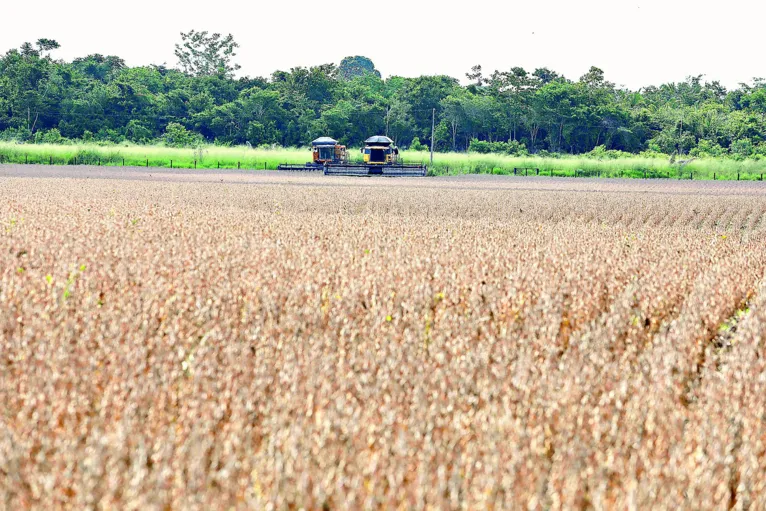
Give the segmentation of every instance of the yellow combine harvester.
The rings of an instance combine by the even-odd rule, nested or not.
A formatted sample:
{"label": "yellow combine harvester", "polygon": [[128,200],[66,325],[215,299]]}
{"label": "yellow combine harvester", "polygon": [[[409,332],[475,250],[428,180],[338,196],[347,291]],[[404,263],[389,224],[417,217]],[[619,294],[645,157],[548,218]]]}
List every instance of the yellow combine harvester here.
{"label": "yellow combine harvester", "polygon": [[312,142],[312,161],[305,164],[280,164],[277,170],[302,171],[316,171],[323,170],[326,164],[331,163],[343,164],[348,162],[348,158],[346,146],[340,144],[335,140],[329,137],[320,137]]}
{"label": "yellow combine harvester", "polygon": [[424,165],[399,163],[399,149],[393,145],[393,140],[384,136],[375,136],[365,140],[365,146],[361,151],[363,155],[363,163],[329,162],[324,166],[324,175],[361,176],[379,175],[386,176],[406,176],[421,177],[426,175],[428,168]]}

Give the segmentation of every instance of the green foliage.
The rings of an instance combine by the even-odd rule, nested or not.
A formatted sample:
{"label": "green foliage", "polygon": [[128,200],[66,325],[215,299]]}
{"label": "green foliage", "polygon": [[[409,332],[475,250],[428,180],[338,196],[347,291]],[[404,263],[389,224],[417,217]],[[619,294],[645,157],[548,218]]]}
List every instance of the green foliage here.
{"label": "green foliage", "polygon": [[503,154],[517,156],[525,156],[529,154],[525,145],[517,141],[513,140],[507,142],[499,141],[491,142],[472,139],[469,148],[469,152],[473,152],[481,154],[487,154],[491,153],[498,154]]}
{"label": "green foliage", "polygon": [[11,141],[19,143],[30,140],[31,134],[28,129],[22,127],[17,128],[8,128],[1,132],[0,133],[0,141]]}
{"label": "green foliage", "polygon": [[754,147],[752,142],[748,139],[740,139],[732,142],[731,147],[731,153],[738,159],[743,159],[753,155],[754,151]]}
{"label": "green foliage", "polygon": [[169,147],[184,148],[191,147],[195,147],[199,145],[203,142],[202,136],[196,133],[188,131],[184,126],[178,123],[169,123],[162,138],[165,144]]}
{"label": "green foliage", "polygon": [[[198,169],[237,168],[238,164],[243,169],[275,169],[279,163],[305,163],[310,156],[309,148],[287,149],[270,146],[251,148],[241,146],[207,145],[194,148],[175,148],[162,145],[142,145],[101,143],[35,144],[20,144],[13,142],[0,142],[0,156],[3,162],[36,163],[72,164],[113,165],[145,166],[148,160],[150,166],[167,167],[172,159],[174,167],[192,168],[196,165]],[[576,171],[604,177],[642,177],[673,178],[679,177],[679,165],[670,162],[668,156],[647,152],[643,156],[623,155],[619,158],[605,159],[540,152],[534,155],[518,156],[505,154],[468,152],[456,153],[435,153],[434,164],[429,166],[430,175],[477,173],[512,174],[514,167],[540,168],[541,175],[574,176]],[[730,158],[706,158],[694,159],[683,167],[683,173],[694,172],[694,179],[712,179],[715,172],[717,179],[732,179],[757,180],[766,170],[766,162],[755,160],[766,151],[766,144],[756,146],[753,158],[738,161]],[[422,143],[419,152],[412,147],[402,151],[403,161],[410,163],[429,163],[429,148]],[[356,148],[350,150],[351,158],[358,160],[361,156]]]}
{"label": "green foliage", "polygon": [[338,67],[338,76],[345,80],[349,80],[367,75],[373,75],[378,78],[381,78],[381,74],[375,67],[373,63],[369,58],[361,56],[356,56],[352,57],[346,57],[343,59]]}
{"label": "green foliage", "polygon": [[477,66],[468,73],[471,83],[465,87],[449,76],[391,77],[383,80],[369,59],[358,56],[345,58],[338,67],[328,64],[275,71],[269,78],[233,78],[236,44],[231,36],[192,31],[184,34],[176,50],[181,71],[163,66],[128,67],[120,57],[92,54],[69,63],[49,58],[59,44],[49,38],[25,44],[0,56],[0,140],[58,144],[79,140],[95,144],[152,143],[186,146],[199,144],[304,147],[314,138],[329,135],[350,146],[359,146],[369,135],[386,134],[402,147],[430,148],[433,116],[435,120],[434,146],[437,151],[470,152],[474,154],[543,155],[582,154],[589,160],[621,159],[628,153],[654,157],[756,159],[766,157],[766,82],[756,80],[729,92],[717,82],[704,83],[700,76],[631,92],[607,80],[603,70],[593,67],[575,82],[545,67],[530,72],[518,66],[489,73]]}
{"label": "green foliage", "polygon": [[54,50],[60,48],[60,44],[56,40],[44,38],[40,38],[36,43],[39,54],[43,55],[44,54],[49,53]]}
{"label": "green foliage", "polygon": [[691,149],[690,155],[694,157],[721,157],[726,155],[727,151],[717,143],[703,139],[698,142],[697,146]]}
{"label": "green foliage", "polygon": [[231,34],[223,37],[218,33],[209,35],[207,31],[198,32],[193,30],[187,33],[181,33],[182,43],[175,46],[175,54],[183,71],[188,74],[199,77],[206,76],[216,76],[231,77],[235,71],[241,68],[238,64],[232,64],[232,59],[236,54],[235,49],[240,46],[234,40]]}
{"label": "green foliage", "polygon": [[125,127],[125,138],[133,142],[140,143],[149,143],[152,139],[152,130],[140,121],[133,118]]}
{"label": "green foliage", "polygon": [[414,151],[425,151],[429,150],[429,147],[421,143],[418,137],[414,137],[410,145],[410,149]]}
{"label": "green foliage", "polygon": [[610,160],[614,159],[630,157],[631,154],[623,151],[615,150],[607,150],[605,145],[595,146],[595,148],[589,152],[585,154],[586,157],[601,160]]}
{"label": "green foliage", "polygon": [[45,132],[39,132],[35,135],[43,134],[40,138],[38,143],[53,144],[60,144],[64,143],[68,140],[63,137],[60,132],[57,128],[53,128]]}

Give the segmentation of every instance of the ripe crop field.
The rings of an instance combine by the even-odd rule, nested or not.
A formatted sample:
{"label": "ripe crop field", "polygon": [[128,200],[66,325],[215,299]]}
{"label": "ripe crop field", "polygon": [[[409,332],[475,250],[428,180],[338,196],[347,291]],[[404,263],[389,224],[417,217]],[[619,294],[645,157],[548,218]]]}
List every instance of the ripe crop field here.
{"label": "ripe crop field", "polygon": [[427,179],[360,179],[263,173],[113,174],[116,179],[21,177],[30,166],[0,176],[0,508],[266,509],[572,509],[766,509],[766,187],[761,183],[477,177]]}

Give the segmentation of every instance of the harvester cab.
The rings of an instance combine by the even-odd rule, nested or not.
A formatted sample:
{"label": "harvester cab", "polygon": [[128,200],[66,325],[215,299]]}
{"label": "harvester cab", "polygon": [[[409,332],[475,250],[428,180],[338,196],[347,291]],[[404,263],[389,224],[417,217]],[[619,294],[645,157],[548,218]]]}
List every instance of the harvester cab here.
{"label": "harvester cab", "polygon": [[322,168],[326,163],[343,162],[347,161],[347,157],[346,146],[340,145],[334,139],[327,137],[322,137],[312,142],[312,146],[313,164],[321,164]]}
{"label": "harvester cab", "polygon": [[401,164],[399,151],[390,138],[383,136],[375,136],[365,140],[365,146],[361,150],[363,157],[363,163],[334,162],[326,164],[324,168],[325,175],[366,176],[372,175],[395,176],[425,176],[427,171],[426,166],[417,164]]}
{"label": "harvester cab", "polygon": [[[366,141],[366,146],[361,149],[363,156],[364,163],[371,165],[389,165],[398,163],[398,158],[399,152],[397,147],[390,145],[394,142],[386,137],[374,137]],[[377,141],[372,141],[374,139]]]}
{"label": "harvester cab", "polygon": [[304,171],[314,171],[323,170],[326,164],[335,163],[342,164],[348,161],[346,146],[340,144],[335,140],[329,137],[320,137],[312,142],[312,161],[302,165],[288,164],[280,164],[277,170]]}

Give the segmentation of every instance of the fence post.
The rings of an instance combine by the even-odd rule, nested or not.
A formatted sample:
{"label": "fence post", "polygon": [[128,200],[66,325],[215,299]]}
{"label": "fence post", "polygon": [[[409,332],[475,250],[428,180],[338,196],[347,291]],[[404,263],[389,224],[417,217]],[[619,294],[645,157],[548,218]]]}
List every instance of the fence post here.
{"label": "fence post", "polygon": [[647,172],[645,169],[644,171],[644,178],[645,180],[647,176]]}
{"label": "fence post", "polygon": [[513,172],[514,176],[518,175],[516,174],[517,172],[517,168],[514,167]]}
{"label": "fence post", "polygon": [[525,177],[529,176],[528,175],[528,169],[525,169]]}
{"label": "fence post", "polygon": [[25,164],[28,164],[28,155],[25,154]]}
{"label": "fence post", "polygon": [[539,168],[536,168],[536,175],[540,176],[539,175]]}
{"label": "fence post", "polygon": [[49,165],[52,165],[52,156],[49,156]]}
{"label": "fence post", "polygon": [[149,166],[149,161],[147,157],[146,164],[147,169]]}
{"label": "fence post", "polygon": [[220,162],[217,162],[217,168],[220,169]]}
{"label": "fence post", "polygon": [[238,160],[237,165],[238,171],[240,168],[240,163]]}
{"label": "fence post", "polygon": [[194,160],[194,168],[196,171],[197,167],[197,160]]}
{"label": "fence post", "polygon": [[740,179],[740,174],[738,171],[737,177],[737,181],[741,180]]}
{"label": "fence post", "polygon": [[264,170],[267,170],[267,162],[264,162]]}
{"label": "fence post", "polygon": [[763,181],[763,173],[761,173],[760,178],[761,181]]}
{"label": "fence post", "polygon": [[714,173],[713,178],[715,182],[716,179],[716,173]]}
{"label": "fence post", "polygon": [[172,170],[173,166],[173,162],[174,161],[170,160],[170,167]]}
{"label": "fence post", "polygon": [[122,165],[124,168],[125,164],[125,160],[126,159],[122,158]]}
{"label": "fence post", "polygon": [[101,166],[101,160],[99,156],[98,162],[98,166]]}

